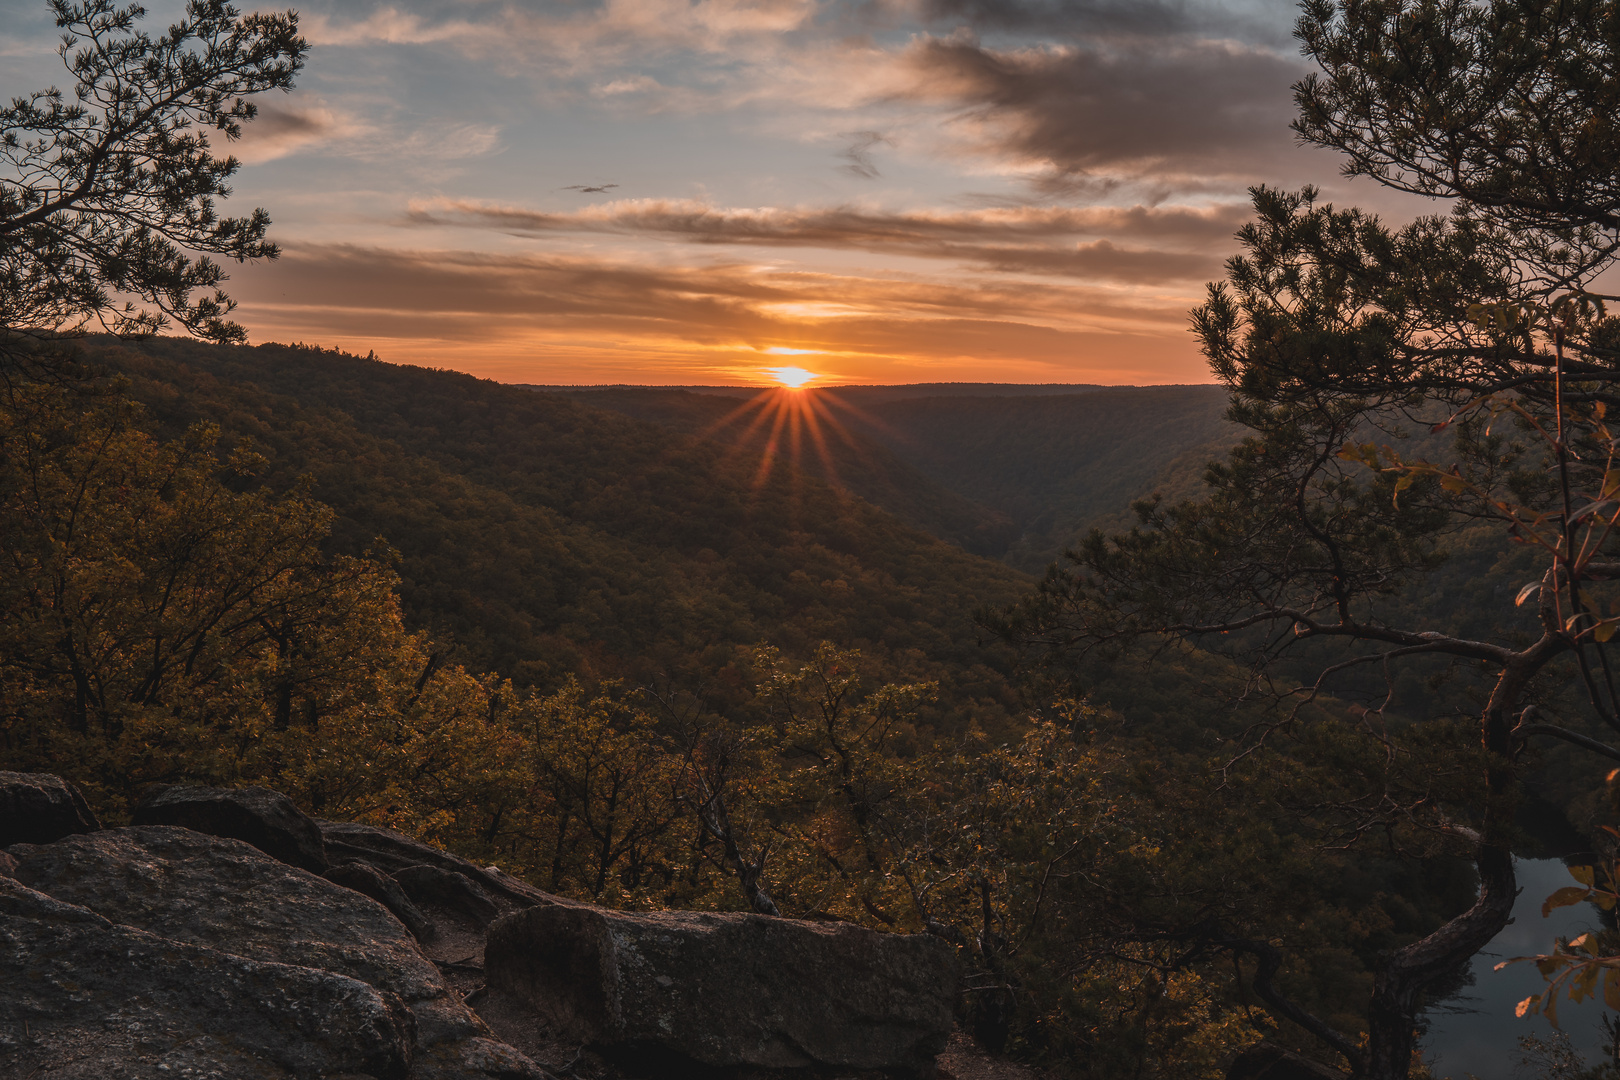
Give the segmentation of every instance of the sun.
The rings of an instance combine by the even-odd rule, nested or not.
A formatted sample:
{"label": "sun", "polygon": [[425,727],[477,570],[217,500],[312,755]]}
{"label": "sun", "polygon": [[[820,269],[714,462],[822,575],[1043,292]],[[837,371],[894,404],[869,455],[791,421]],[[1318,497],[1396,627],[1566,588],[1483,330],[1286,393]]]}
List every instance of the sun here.
{"label": "sun", "polygon": [[763,369],[768,373],[778,382],[787,387],[794,388],[801,388],[811,381],[821,376],[818,374],[799,367],[783,367]]}
{"label": "sun", "polygon": [[839,477],[839,459],[860,459],[870,464],[868,446],[838,414],[843,413],[866,429],[887,429],[881,420],[864,412],[837,393],[835,388],[806,393],[809,382],[830,377],[801,367],[755,368],[759,375],[771,378],[778,385],[754,392],[700,432],[705,437],[735,440],[734,454],[759,454],[752,487],[762,489],[783,465],[797,491],[798,476],[819,474],[833,489],[846,490]]}

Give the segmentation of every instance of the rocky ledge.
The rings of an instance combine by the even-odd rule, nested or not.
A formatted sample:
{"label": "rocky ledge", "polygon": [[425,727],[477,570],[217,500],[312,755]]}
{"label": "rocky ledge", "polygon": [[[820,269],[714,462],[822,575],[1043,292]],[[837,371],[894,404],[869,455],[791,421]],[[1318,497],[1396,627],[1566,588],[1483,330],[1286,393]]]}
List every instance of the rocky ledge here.
{"label": "rocky ledge", "polygon": [[262,1080],[539,1080],[560,1074],[599,1079],[699,1077],[929,1077],[950,1033],[958,978],[953,950],[937,939],[731,913],[627,913],[566,901],[397,833],[360,825],[314,821],[268,789],[167,789],[141,803],[129,828],[101,829],[77,790],[57,777],[0,772],[0,1075],[137,1080],[174,1077]]}

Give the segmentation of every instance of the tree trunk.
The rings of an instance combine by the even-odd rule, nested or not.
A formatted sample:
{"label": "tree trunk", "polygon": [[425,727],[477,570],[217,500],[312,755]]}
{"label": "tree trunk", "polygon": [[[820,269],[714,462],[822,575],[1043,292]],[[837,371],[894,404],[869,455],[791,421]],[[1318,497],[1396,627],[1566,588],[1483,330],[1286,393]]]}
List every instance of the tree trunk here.
{"label": "tree trunk", "polygon": [[1368,1016],[1367,1080],[1407,1080],[1416,1046],[1415,1028],[1421,992],[1435,981],[1467,964],[1509,921],[1516,893],[1512,854],[1504,847],[1490,845],[1481,847],[1477,861],[1481,882],[1479,897],[1471,908],[1428,936],[1396,952],[1376,978]]}
{"label": "tree trunk", "polygon": [[69,726],[76,734],[89,734],[89,710],[92,693],[88,677],[77,651],[73,635],[70,630],[57,644],[66,657],[74,682],[75,693],[69,716]]}
{"label": "tree trunk", "polygon": [[1463,967],[1508,924],[1516,896],[1516,880],[1509,841],[1517,782],[1511,762],[1510,704],[1516,704],[1527,674],[1510,666],[1503,674],[1482,719],[1482,742],[1491,759],[1487,769],[1487,802],[1476,858],[1481,888],[1473,906],[1426,937],[1394,953],[1376,978],[1368,1015],[1368,1046],[1366,1075],[1369,1080],[1407,1080],[1416,1046],[1415,1026],[1422,992],[1437,980]]}

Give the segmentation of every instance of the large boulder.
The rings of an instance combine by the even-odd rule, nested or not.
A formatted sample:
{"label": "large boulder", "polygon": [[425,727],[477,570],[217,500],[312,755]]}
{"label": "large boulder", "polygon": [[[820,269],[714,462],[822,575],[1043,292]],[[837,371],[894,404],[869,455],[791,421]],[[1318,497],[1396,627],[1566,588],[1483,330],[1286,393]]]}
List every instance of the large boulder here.
{"label": "large boulder", "polygon": [[959,973],[952,948],[933,937],[881,934],[848,924],[811,923],[749,914],[680,912],[629,913],[558,901],[508,914],[488,928],[484,972],[491,993],[512,996],[532,1010],[537,1023],[556,1037],[593,1046],[657,1072],[734,1068],[833,1068],[927,1074],[950,1034]]}
{"label": "large boulder", "polygon": [[406,927],[419,942],[432,941],[436,932],[433,923],[416,906],[393,878],[364,863],[345,863],[333,867],[323,875],[327,880],[365,895],[387,907]]}
{"label": "large boulder", "polygon": [[53,775],[0,771],[0,849],[16,843],[47,843],[68,835],[97,831],[100,825],[79,789],[71,783]]}
{"label": "large boulder", "polygon": [[[407,1009],[416,1031],[412,1077],[542,1078],[545,1074],[514,1050],[494,1041],[488,1028],[445,982],[436,966],[421,954],[409,931],[384,906],[359,893],[287,865],[242,842],[168,826],[137,826],[66,838],[44,846],[15,845],[16,877],[24,885],[172,942],[217,949],[256,961],[273,961],[357,980]],[[503,1064],[473,1067],[478,1059]]]}
{"label": "large boulder", "polygon": [[269,962],[162,937],[118,923],[0,876],[0,1068],[1,1076],[48,1076],[65,1080],[144,1080],[180,1076],[281,1080],[348,1073],[389,1080],[405,1077],[411,1059],[410,1014],[395,1001],[359,980],[322,970]]}
{"label": "large boulder", "polygon": [[361,862],[389,874],[419,866],[430,866],[462,875],[505,907],[522,907],[553,902],[554,897],[492,867],[480,867],[468,860],[448,853],[395,831],[363,824],[320,820],[318,824],[328,856],[336,862]]}
{"label": "large boulder", "polygon": [[479,927],[486,927],[501,914],[500,908],[481,887],[463,873],[429,865],[418,865],[395,871],[393,879],[414,902],[446,909],[463,917]]}
{"label": "large boulder", "polygon": [[261,787],[227,789],[176,785],[160,789],[144,797],[133,812],[133,824],[178,826],[215,836],[242,840],[278,860],[320,875],[330,867],[319,826],[283,794]]}

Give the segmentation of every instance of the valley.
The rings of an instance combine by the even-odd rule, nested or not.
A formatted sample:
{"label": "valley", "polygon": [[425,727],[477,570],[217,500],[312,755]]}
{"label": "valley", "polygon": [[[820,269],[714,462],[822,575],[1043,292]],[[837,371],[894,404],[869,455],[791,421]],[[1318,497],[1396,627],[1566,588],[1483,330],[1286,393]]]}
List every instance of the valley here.
{"label": "valley", "polygon": [[[1335,851],[1335,814],[1309,802],[1361,797],[1320,783],[1318,760],[1350,760],[1374,769],[1356,719],[1382,698],[1385,723],[1412,732],[1478,689],[1471,673],[1438,666],[1391,686],[1352,671],[1301,707],[1312,724],[1257,744],[1252,734],[1279,726],[1281,702],[1244,664],[1254,637],[1076,650],[1028,631],[1068,602],[1044,569],[1093,530],[1129,530],[1137,499],[1195,500],[1234,436],[1221,387],[849,387],[815,391],[626,387],[546,391],[302,346],[222,346],[159,338],[84,343],[83,402],[133,438],[214,455],[221,498],[303,509],[319,547],[309,608],[265,606],[226,634],[221,674],[173,675],[163,700],[143,701],[135,667],[98,675],[114,691],[83,733],[65,732],[25,701],[11,759],[61,768],[63,738],[85,748],[72,776],[114,824],[156,782],[269,783],[321,814],[392,828],[504,868],[546,891],[612,906],[743,910],[980,938],[966,955],[973,978],[1023,990],[1033,1005],[970,1004],[961,1021],[982,1043],[1034,1062],[1088,1060],[1104,1076],[1147,1054],[1193,1067],[1229,993],[1211,968],[1169,992],[1178,1009],[1211,1010],[1209,1022],[1162,1028],[1135,1050],[1122,1032],[1163,1003],[1131,982],[1131,964],[1170,962],[1170,940],[1117,955],[1146,919],[1181,924],[1212,902],[1235,925],[1271,926],[1289,942],[1291,991],[1348,1028],[1376,957],[1466,905],[1475,881],[1466,863],[1437,851],[1419,866],[1377,850]],[[1491,529],[1461,530],[1422,586],[1382,602],[1382,618],[1442,610],[1452,633],[1516,632],[1504,595],[1526,568]],[[1548,820],[1591,816],[1592,768],[1557,749],[1526,783]],[[152,635],[151,650],[180,647],[145,574],[125,615],[106,608],[78,635]],[[1279,677],[1305,678],[1325,652],[1285,657]],[[183,565],[192,541],[127,556]],[[1048,895],[1054,869],[1073,856],[1087,869]],[[193,496],[130,477],[182,513]],[[320,582],[359,572],[372,600]],[[1406,453],[1446,451],[1424,434],[1403,441]],[[67,671],[41,669],[39,686],[72,687]],[[1025,942],[1003,956],[986,943],[1004,932]],[[60,514],[44,496],[29,496],[30,515]]]}

